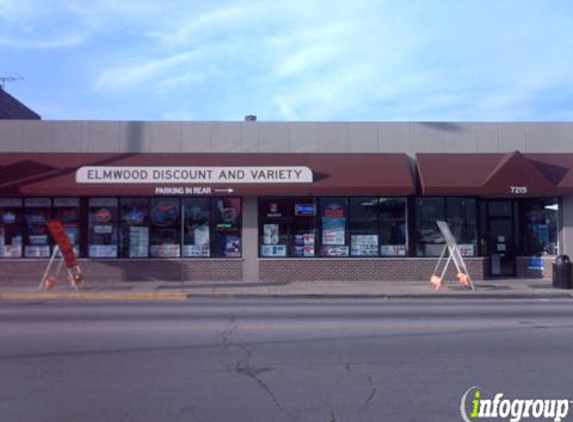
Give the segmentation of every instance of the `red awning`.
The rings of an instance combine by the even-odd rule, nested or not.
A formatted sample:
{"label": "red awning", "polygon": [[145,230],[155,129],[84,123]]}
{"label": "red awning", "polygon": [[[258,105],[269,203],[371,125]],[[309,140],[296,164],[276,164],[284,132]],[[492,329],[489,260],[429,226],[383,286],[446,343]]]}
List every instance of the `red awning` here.
{"label": "red awning", "polygon": [[[197,187],[200,193],[217,195],[344,195],[348,194],[365,195],[410,195],[416,193],[408,158],[405,154],[77,154],[53,153],[30,154],[9,153],[0,155],[0,196],[151,196],[157,194],[157,187]],[[108,167],[236,167],[246,168],[257,167],[305,167],[311,170],[311,180],[304,183],[220,183],[213,184],[199,183],[77,183],[76,176],[78,169],[85,166]]]}
{"label": "red awning", "polygon": [[516,151],[511,153],[503,154],[418,154],[416,158],[422,193],[426,195],[469,195],[493,197],[524,196],[559,196],[573,193],[573,154],[523,154]]}

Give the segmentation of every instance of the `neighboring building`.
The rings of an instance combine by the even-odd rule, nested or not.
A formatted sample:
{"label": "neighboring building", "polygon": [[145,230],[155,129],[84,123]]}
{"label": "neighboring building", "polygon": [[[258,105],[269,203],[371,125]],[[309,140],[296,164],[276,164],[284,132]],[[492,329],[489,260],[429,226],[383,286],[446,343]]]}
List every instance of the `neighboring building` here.
{"label": "neighboring building", "polygon": [[0,119],[6,119],[37,120],[41,119],[40,115],[39,115],[29,108],[23,104],[11,95],[6,92],[0,84]]}
{"label": "neighboring building", "polygon": [[573,254],[573,123],[526,123],[254,122],[17,121],[0,121],[0,273],[5,280],[39,279],[53,247],[43,224],[49,217],[62,219],[78,251],[88,280],[218,280],[271,281],[312,280],[428,280],[444,245],[434,221],[447,220],[460,245],[474,279],[501,277],[549,278],[555,254]]}

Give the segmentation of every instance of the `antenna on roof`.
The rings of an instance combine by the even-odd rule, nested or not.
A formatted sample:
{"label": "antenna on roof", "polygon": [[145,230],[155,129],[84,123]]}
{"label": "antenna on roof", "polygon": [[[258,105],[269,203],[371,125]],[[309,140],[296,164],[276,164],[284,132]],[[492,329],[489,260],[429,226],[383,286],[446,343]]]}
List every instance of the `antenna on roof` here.
{"label": "antenna on roof", "polygon": [[7,82],[15,82],[20,80],[24,80],[24,78],[22,77],[4,76],[0,76],[0,88],[3,89]]}

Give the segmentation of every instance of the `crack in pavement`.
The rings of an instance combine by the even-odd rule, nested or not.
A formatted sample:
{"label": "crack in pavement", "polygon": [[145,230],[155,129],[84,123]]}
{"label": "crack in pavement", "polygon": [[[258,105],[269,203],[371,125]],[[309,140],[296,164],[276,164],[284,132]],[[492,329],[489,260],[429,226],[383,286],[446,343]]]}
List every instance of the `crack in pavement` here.
{"label": "crack in pavement", "polygon": [[360,409],[360,411],[364,411],[369,406],[376,395],[378,391],[378,389],[374,384],[372,377],[369,374],[360,372],[353,369],[350,363],[346,363],[346,370],[351,373],[354,373],[360,375],[366,379],[368,383],[370,390],[370,394],[368,395]]}
{"label": "crack in pavement", "polygon": [[226,349],[233,347],[238,349],[244,354],[237,361],[233,369],[230,365],[224,365],[228,373],[237,373],[247,377],[253,379],[272,401],[276,407],[296,420],[301,420],[300,416],[293,413],[284,407],[272,390],[259,375],[272,370],[272,368],[264,367],[258,368],[251,365],[251,360],[253,356],[252,351],[248,349],[243,345],[234,342],[234,336],[238,330],[238,326],[235,321],[235,314],[232,314],[230,322],[226,328],[217,332],[213,338],[214,341],[222,346]]}

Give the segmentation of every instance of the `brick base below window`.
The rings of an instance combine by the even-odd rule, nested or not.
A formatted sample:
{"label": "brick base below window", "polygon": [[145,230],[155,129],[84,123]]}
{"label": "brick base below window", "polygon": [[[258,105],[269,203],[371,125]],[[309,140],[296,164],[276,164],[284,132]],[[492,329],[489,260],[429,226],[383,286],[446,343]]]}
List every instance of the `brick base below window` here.
{"label": "brick base below window", "polygon": [[[261,282],[322,281],[428,281],[438,259],[420,258],[399,259],[259,259],[259,276]],[[127,281],[242,281],[243,260],[148,260],[78,260],[88,282],[100,283],[111,283]],[[47,265],[48,260],[0,260],[0,285],[39,282]],[[527,269],[528,257],[517,257],[517,278],[542,279],[551,279],[554,256],[544,258],[543,270]],[[473,280],[482,280],[487,278],[489,259],[484,257],[466,259],[466,264]],[[444,280],[456,281],[455,267],[451,263]],[[64,270],[60,278],[64,281]],[[253,282],[258,280],[243,280]]]}
{"label": "brick base below window", "polygon": [[[79,265],[84,273],[87,282],[108,283],[127,281],[241,281],[243,260],[215,260],[79,260]],[[48,260],[11,260],[7,261],[0,261],[0,283],[4,285],[8,284],[29,283],[35,281],[39,282],[48,263]],[[64,269],[60,274],[60,280],[65,280]]]}
{"label": "brick base below window", "polygon": [[[358,260],[336,259],[308,260],[260,260],[259,264],[261,281],[271,282],[308,281],[429,281],[438,259],[427,259],[409,258],[407,259],[368,259]],[[471,277],[475,280],[482,280],[484,276],[484,258],[465,259]],[[457,281],[455,267],[452,262],[445,276],[445,280]]]}
{"label": "brick base below window", "polygon": [[529,257],[517,257],[517,278],[536,279],[552,279],[552,268],[555,257],[553,256],[543,257],[543,269],[534,269],[528,268]]}

